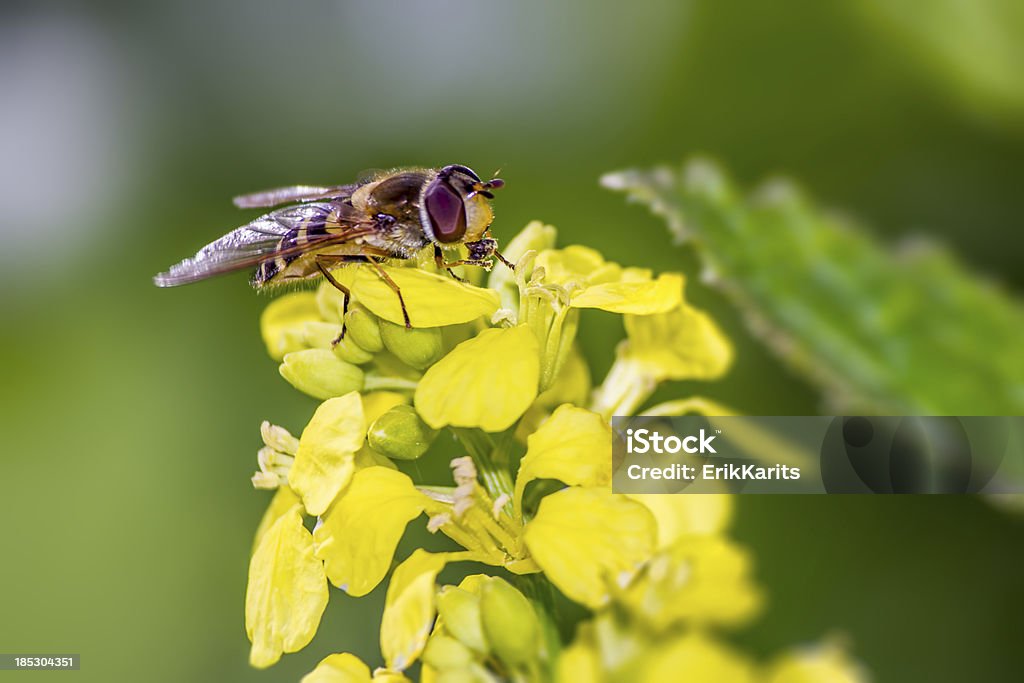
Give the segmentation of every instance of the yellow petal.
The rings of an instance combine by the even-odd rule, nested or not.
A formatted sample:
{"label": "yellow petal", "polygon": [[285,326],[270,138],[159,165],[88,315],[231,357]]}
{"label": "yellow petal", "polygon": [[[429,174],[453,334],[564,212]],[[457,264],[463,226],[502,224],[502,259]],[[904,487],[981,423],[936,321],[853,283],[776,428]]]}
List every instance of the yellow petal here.
{"label": "yellow petal", "polygon": [[605,678],[598,653],[591,646],[577,642],[562,650],[557,661],[556,674],[555,679],[557,683],[601,683]]}
{"label": "yellow petal", "polygon": [[661,274],[656,280],[640,281],[641,280],[611,282],[593,285],[588,287],[571,298],[571,306],[577,308],[596,308],[615,313],[641,315],[665,313],[681,304],[683,279],[681,275],[670,273]]}
{"label": "yellow petal", "polygon": [[301,500],[295,492],[288,486],[279,486],[276,491],[258,526],[254,536],[253,547],[254,552],[265,534],[281,516],[288,512],[296,505],[301,504]]}
{"label": "yellow petal", "polygon": [[[559,285],[575,282],[582,285],[591,282],[590,278],[596,272],[600,272],[602,279],[617,279],[618,272],[602,270],[606,265],[604,258],[597,250],[579,245],[571,245],[562,249],[552,249],[541,252],[535,262],[535,268],[543,267],[545,272],[545,283]],[[609,264],[617,268],[618,264]]]}
{"label": "yellow petal", "polygon": [[322,400],[361,390],[364,382],[364,374],[361,369],[340,359],[331,350],[318,348],[292,352],[285,355],[283,362],[279,367],[279,374],[297,389],[310,396]]}
{"label": "yellow petal", "polygon": [[616,599],[655,632],[675,631],[683,622],[697,626],[716,625],[737,625],[750,619],[762,605],[761,593],[750,579],[751,560],[744,550],[720,536],[690,536],[681,539],[649,561],[647,569]]}
{"label": "yellow petal", "polygon": [[380,633],[381,651],[388,668],[401,671],[411,665],[422,652],[427,640],[436,614],[435,597],[435,579],[448,560],[446,554],[434,554],[418,549],[395,569],[387,591]]}
{"label": "yellow petal", "polygon": [[478,427],[491,432],[502,431],[514,423],[526,410],[537,396],[540,368],[538,342],[532,331],[524,325],[511,328],[491,328],[460,344],[427,371],[419,383],[415,395],[415,407],[425,422],[435,430],[450,425],[462,427]]}
{"label": "yellow petal", "polygon": [[250,562],[245,610],[246,631],[252,644],[250,662],[254,667],[265,668],[278,661],[282,653],[298,651],[310,642],[315,634],[328,600],[328,592],[323,563],[314,557],[312,537],[303,525],[298,505],[279,518],[263,536]]}
{"label": "yellow petal", "polygon": [[553,407],[566,403],[583,405],[587,403],[592,385],[589,369],[577,346],[574,345],[567,357],[553,384],[538,396],[535,405],[547,407]]}
{"label": "yellow petal", "polygon": [[522,496],[527,484],[535,479],[556,479],[566,484],[593,487],[607,486],[611,479],[612,440],[610,427],[600,416],[586,409],[564,404],[558,408],[527,440],[527,452],[521,461],[515,485],[514,506],[517,515],[521,515]]}
{"label": "yellow petal", "polygon": [[327,400],[319,406],[301,436],[297,453],[289,474],[289,484],[301,497],[307,513],[316,517],[323,514],[342,488],[348,483],[355,469],[354,462],[355,454],[363,445],[366,427],[360,395],[355,391],[343,396]]}
{"label": "yellow petal", "polygon": [[353,596],[361,596],[369,592],[383,579],[389,568],[397,545],[408,523],[421,513],[427,501],[426,497],[415,489],[411,479],[403,473],[383,467],[370,467],[354,473],[348,486],[321,519],[321,523],[313,533],[317,556],[325,561],[327,574],[332,583]]}
{"label": "yellow petal", "polygon": [[382,668],[378,668],[373,674],[372,683],[411,683],[411,681],[401,673]]}
{"label": "yellow petal", "polygon": [[643,367],[658,380],[714,379],[722,375],[731,364],[733,355],[732,345],[708,315],[701,311],[684,304],[668,313],[641,316],[627,315],[624,320],[629,339],[624,348],[625,356]]}
{"label": "yellow petal", "polygon": [[643,505],[654,515],[658,529],[658,549],[670,546],[682,537],[692,535],[708,535],[720,533],[725,530],[731,519],[734,506],[732,497],[725,494],[697,494],[691,495],[675,494],[624,494]]}
{"label": "yellow petal", "polygon": [[316,668],[301,679],[301,683],[371,683],[370,669],[355,655],[347,653],[341,654],[332,654],[320,661]]}
{"label": "yellow petal", "polygon": [[756,679],[752,665],[741,655],[703,635],[697,633],[681,637],[673,642],[659,647],[646,659],[643,676],[639,679],[646,683],[662,683],[666,681],[684,680],[688,683],[753,683]]}
{"label": "yellow petal", "polygon": [[614,582],[621,585],[629,581],[643,562],[651,555],[656,543],[656,524],[650,512],[639,503],[603,490],[571,487],[547,496],[542,500],[535,518],[528,523],[524,531],[525,541],[532,556],[548,577],[567,597],[592,608],[600,607],[609,600],[609,586]]}
{"label": "yellow petal", "polygon": [[[492,290],[480,288],[459,282],[448,276],[441,276],[415,268],[384,267],[385,271],[400,288],[413,327],[436,327],[468,322],[483,316],[491,316],[498,307],[499,301],[497,293]],[[353,293],[359,302],[379,317],[396,324],[405,324],[396,292],[371,268],[361,268],[353,284]]]}
{"label": "yellow petal", "polygon": [[283,295],[273,300],[262,312],[260,320],[261,335],[271,358],[279,362],[285,354],[307,348],[305,341],[304,326],[305,322],[317,322],[321,320],[314,293],[309,292],[301,292]]}

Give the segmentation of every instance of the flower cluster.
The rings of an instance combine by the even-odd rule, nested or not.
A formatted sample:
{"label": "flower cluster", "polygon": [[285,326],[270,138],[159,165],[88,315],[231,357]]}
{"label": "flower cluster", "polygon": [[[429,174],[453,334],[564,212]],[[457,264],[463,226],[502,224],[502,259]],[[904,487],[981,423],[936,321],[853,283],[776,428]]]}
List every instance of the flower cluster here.
{"label": "flower cluster", "polygon": [[[620,266],[585,246],[555,247],[555,228],[533,222],[504,249],[516,270],[494,269],[484,288],[432,271],[430,262],[385,269],[402,291],[413,328],[406,329],[395,292],[370,269],[341,268],[333,276],[352,291],[353,301],[342,318],[342,295],[327,283],[314,292],[289,293],[271,302],[261,318],[262,337],[284,380],[321,402],[298,439],[283,428],[264,422],[254,486],[277,490],[257,531],[250,567],[245,616],[253,666],[266,667],[311,642],[329,598],[329,584],[353,596],[364,596],[389,577],[380,636],[383,666],[374,671],[349,652],[328,656],[303,681],[401,681],[417,661],[424,681],[663,680],[795,682],[821,680],[843,683],[861,679],[840,648],[830,646],[788,655],[767,667],[756,665],[721,642],[719,631],[750,619],[762,604],[747,554],[724,536],[733,503],[727,495],[613,495],[610,415],[635,415],[663,380],[716,379],[732,361],[732,347],[710,317],[685,303],[683,275]],[[596,388],[576,342],[582,308],[623,315],[626,333],[609,373]],[[418,549],[393,567],[397,545],[412,522],[449,537],[456,549],[440,553]],[[450,486],[413,480],[407,462],[442,457],[452,468]],[[726,409],[696,396],[646,408],[646,414],[721,413]],[[456,586],[437,584],[446,565],[465,560],[491,566],[494,572],[469,576]],[[573,631],[556,605],[568,599],[588,615]]]}

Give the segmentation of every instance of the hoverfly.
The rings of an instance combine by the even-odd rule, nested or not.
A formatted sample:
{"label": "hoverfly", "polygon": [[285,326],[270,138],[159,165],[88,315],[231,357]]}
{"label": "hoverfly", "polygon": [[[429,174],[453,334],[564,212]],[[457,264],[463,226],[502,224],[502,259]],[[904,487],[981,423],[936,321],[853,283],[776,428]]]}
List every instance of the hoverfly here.
{"label": "hoverfly", "polygon": [[[475,172],[463,165],[449,165],[439,169],[405,169],[379,173],[362,181],[343,186],[292,186],[236,197],[233,203],[240,208],[273,207],[288,203],[234,230],[154,278],[157,287],[177,286],[255,266],[251,284],[256,289],[322,277],[344,294],[343,315],[347,310],[351,292],[331,275],[330,268],[349,263],[369,263],[398,296],[406,327],[412,327],[400,289],[380,265],[389,259],[408,260],[432,243],[435,263],[457,278],[451,267],[464,264],[491,268],[495,257],[511,268],[497,249],[497,241],[490,236],[492,191],[505,185],[498,177],[484,182]],[[464,244],[468,257],[445,262],[445,252]]]}

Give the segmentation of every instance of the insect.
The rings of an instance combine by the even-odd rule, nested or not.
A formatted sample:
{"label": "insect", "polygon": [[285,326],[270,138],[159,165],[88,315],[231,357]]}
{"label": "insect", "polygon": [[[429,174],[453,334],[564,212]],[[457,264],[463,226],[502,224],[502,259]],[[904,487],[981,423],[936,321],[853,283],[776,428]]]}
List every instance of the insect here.
{"label": "insect", "polygon": [[[203,247],[194,255],[153,278],[158,287],[170,287],[192,283],[225,273],[256,267],[250,283],[257,289],[322,277],[344,294],[343,313],[347,311],[351,292],[331,275],[330,269],[348,263],[369,263],[398,296],[406,327],[412,327],[400,288],[380,265],[390,259],[408,260],[432,244],[436,264],[457,278],[451,267],[464,264],[492,268],[495,258],[512,268],[497,249],[497,241],[490,236],[492,190],[504,187],[501,179],[484,180],[464,165],[449,165],[439,169],[405,169],[379,173],[357,183],[337,186],[292,186],[236,197],[233,203],[240,208],[274,207],[289,204],[263,215]],[[468,257],[448,261],[444,258],[464,244]]]}

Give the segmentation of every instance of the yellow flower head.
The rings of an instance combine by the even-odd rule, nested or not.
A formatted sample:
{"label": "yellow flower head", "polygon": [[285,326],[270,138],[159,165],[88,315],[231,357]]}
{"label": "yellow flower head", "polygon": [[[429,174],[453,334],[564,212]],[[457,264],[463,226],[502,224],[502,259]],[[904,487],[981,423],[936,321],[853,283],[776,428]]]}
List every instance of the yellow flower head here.
{"label": "yellow flower head", "polygon": [[[504,247],[516,270],[497,267],[483,288],[460,282],[434,266],[432,252],[416,268],[383,264],[385,276],[369,267],[340,267],[333,276],[352,292],[350,302],[327,283],[314,292],[286,294],[270,303],[261,319],[262,339],[285,381],[319,402],[298,439],[282,428],[264,422],[254,486],[277,490],[256,532],[246,599],[246,624],[253,666],[267,666],[308,644],[317,630],[331,583],[355,598],[387,584],[380,636],[381,668],[374,670],[351,653],[330,654],[303,679],[307,683],[406,681],[404,672],[422,658],[423,680],[602,680],[635,672],[640,680],[753,681],[759,668],[702,631],[747,621],[761,605],[747,554],[723,537],[732,514],[732,498],[712,495],[625,496],[610,493],[612,444],[609,416],[633,414],[665,380],[717,378],[732,364],[732,346],[709,317],[685,303],[682,275],[621,266],[586,246],[555,247],[556,229],[534,222]],[[582,308],[623,316],[625,339],[618,345],[613,366],[592,392],[591,368],[577,341]],[[791,656],[771,666],[771,683],[790,683],[807,674],[845,672],[836,661]],[[445,552],[397,551],[409,524],[440,533],[461,549]],[[560,643],[556,592],[588,610],[573,643]],[[506,571],[507,579],[476,573],[455,586],[437,587],[446,565],[467,560]],[[654,407],[654,411],[728,411],[709,399],[686,397]],[[452,481],[440,482],[426,477],[442,462],[451,465]],[[411,327],[407,329],[395,286],[401,291]]]}

